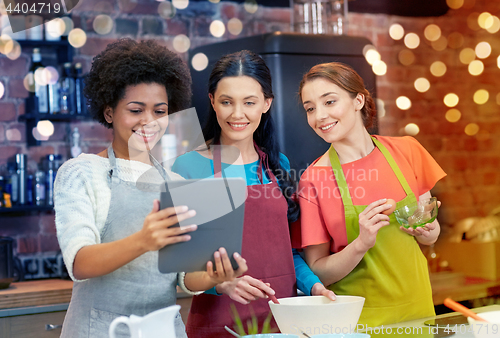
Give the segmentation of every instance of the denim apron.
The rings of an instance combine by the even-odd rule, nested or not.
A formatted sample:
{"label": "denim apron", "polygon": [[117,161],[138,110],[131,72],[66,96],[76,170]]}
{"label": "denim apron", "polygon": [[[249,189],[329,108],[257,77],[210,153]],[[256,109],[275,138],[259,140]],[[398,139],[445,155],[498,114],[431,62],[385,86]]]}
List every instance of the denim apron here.
{"label": "denim apron", "polygon": [[[255,145],[260,158],[257,173],[261,184],[247,186],[247,198],[245,204],[245,208],[242,250],[241,254],[247,261],[248,269],[245,274],[269,283],[276,293],[276,297],[280,298],[296,296],[296,280],[287,215],[288,205],[271,170],[267,170],[271,183],[263,185],[262,166],[269,168],[266,154]],[[234,324],[231,311],[231,303],[234,305],[245,327],[248,320],[254,315],[258,323],[260,333],[264,322],[270,312],[269,299],[259,299],[245,305],[236,302],[226,295],[214,295],[205,293],[193,297],[192,303],[187,322],[187,331],[189,338],[229,338],[233,337],[224,329],[226,325],[232,329]],[[214,177],[222,177],[220,148],[214,151]],[[279,330],[273,318],[270,324],[275,330]]]}
{"label": "denim apron", "polygon": [[[163,274],[158,271],[158,251],[151,251],[142,255],[118,269],[106,275],[74,283],[71,301],[64,322],[61,337],[74,338],[108,338],[108,329],[111,322],[117,317],[134,315],[144,316],[153,311],[176,304],[177,273]],[[111,191],[110,207],[104,227],[101,233],[101,242],[106,243],[122,239],[137,232],[142,228],[145,217],[150,213],[154,199],[158,199],[160,194],[160,184],[141,184],[140,190],[135,182],[129,182],[120,179],[117,174],[116,159],[111,145],[108,149],[108,156],[111,167],[108,176],[108,181]],[[164,168],[151,156],[151,160],[157,171],[147,171],[156,173],[155,182],[163,182],[167,177]],[[175,319],[176,338],[187,337],[181,317],[179,312]],[[121,324],[116,331],[118,337],[130,337],[128,328]]]}
{"label": "denim apron", "polygon": [[[400,226],[392,213],[390,219],[390,224],[380,229],[378,233],[375,246],[368,250],[358,265],[343,279],[328,287],[338,295],[353,295],[365,297],[365,303],[358,323],[370,327],[427,317],[435,315],[427,262],[415,238],[400,230]],[[335,150],[332,146],[329,151],[330,160],[344,205],[345,219],[348,243],[350,243],[359,236],[359,214],[365,209],[367,205],[353,205],[351,197],[339,159]],[[415,201],[415,196],[406,180],[389,151],[376,138],[372,137],[373,141],[390,165],[406,194],[405,198],[396,203],[396,208]]]}

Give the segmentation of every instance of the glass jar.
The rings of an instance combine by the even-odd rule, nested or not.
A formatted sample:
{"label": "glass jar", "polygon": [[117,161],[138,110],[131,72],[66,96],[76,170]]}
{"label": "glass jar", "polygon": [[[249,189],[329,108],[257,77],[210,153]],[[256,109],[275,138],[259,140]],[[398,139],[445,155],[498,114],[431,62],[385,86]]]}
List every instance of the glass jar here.
{"label": "glass jar", "polygon": [[292,29],[296,32],[308,34],[326,34],[343,35],[347,34],[347,17],[348,7],[347,0],[290,0],[292,7]]}

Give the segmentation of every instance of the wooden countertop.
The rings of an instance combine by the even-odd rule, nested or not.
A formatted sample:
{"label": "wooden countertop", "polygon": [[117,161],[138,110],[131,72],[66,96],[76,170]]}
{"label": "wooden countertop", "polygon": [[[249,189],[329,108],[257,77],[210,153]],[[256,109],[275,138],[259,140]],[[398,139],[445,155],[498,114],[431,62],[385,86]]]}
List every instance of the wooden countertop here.
{"label": "wooden countertop", "polygon": [[12,283],[9,288],[0,290],[0,309],[6,309],[11,308],[58,304],[70,302],[73,284],[71,280],[51,279],[47,280],[26,281],[22,282]]}
{"label": "wooden countertop", "polygon": [[443,304],[444,299],[448,297],[456,301],[463,301],[500,295],[500,280],[493,281],[480,278],[462,276],[464,274],[450,273],[439,273],[435,274],[431,274],[431,282],[434,306]]}
{"label": "wooden countertop", "polygon": [[[9,288],[0,290],[0,309],[8,309],[15,308],[70,303],[73,284],[72,280],[50,279],[45,280],[27,281],[22,282],[12,283]],[[434,305],[441,305],[446,297],[450,297],[456,301],[460,301],[500,295],[500,280],[492,281],[470,277],[454,278],[450,276],[441,275],[438,277],[431,275],[431,280]],[[191,297],[178,289],[177,298],[189,298]]]}

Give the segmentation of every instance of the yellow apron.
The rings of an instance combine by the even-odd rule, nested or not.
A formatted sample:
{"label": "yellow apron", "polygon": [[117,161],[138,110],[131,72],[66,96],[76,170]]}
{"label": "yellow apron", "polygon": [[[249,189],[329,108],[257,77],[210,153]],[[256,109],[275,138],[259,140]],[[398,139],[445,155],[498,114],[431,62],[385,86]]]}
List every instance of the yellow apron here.
{"label": "yellow apron", "polygon": [[[358,265],[343,279],[329,286],[337,295],[355,295],[365,297],[364,307],[358,323],[368,327],[374,327],[386,324],[401,322],[435,315],[427,262],[415,238],[401,231],[395,216],[390,214],[390,225],[384,227],[379,230],[375,246],[368,250]],[[344,205],[347,237],[349,243],[359,236],[359,214],[367,207],[363,205],[353,205],[351,197],[339,159],[335,149],[331,146],[329,153],[332,168],[335,175]],[[387,149],[376,139],[372,137],[373,141],[388,162],[404,190],[406,194],[405,198],[397,203],[396,209],[410,202],[416,201],[416,198],[399,168]]]}

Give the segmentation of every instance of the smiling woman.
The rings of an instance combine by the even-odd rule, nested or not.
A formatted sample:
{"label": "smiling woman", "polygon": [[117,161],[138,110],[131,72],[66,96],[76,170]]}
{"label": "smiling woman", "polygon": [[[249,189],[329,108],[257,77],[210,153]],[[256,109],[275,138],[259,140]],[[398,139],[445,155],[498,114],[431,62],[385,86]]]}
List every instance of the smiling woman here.
{"label": "smiling woman", "polygon": [[[55,208],[58,239],[69,274],[75,282],[71,302],[63,326],[62,337],[107,338],[110,323],[121,315],[144,315],[176,303],[176,284],[189,294],[209,289],[220,283],[232,280],[247,270],[245,262],[237,253],[234,257],[239,265],[239,270],[233,270],[226,252],[223,248],[214,253],[215,266],[209,261],[205,272],[161,274],[158,270],[158,250],[167,245],[191,240],[189,233],[197,229],[196,224],[182,228],[172,226],[196,214],[184,206],[159,210],[159,184],[168,178],[174,180],[183,178],[165,169],[149,152],[160,140],[168,125],[168,115],[188,107],[191,93],[190,89],[191,81],[187,67],[176,54],[152,41],[138,43],[130,39],[124,39],[111,44],[95,58],[86,81],[85,94],[89,103],[89,110],[95,119],[113,130],[113,140],[110,146],[98,154],[83,154],[67,162],[59,169],[55,184]],[[136,181],[146,171],[152,172],[153,183],[149,189],[138,189]],[[175,323],[177,337],[186,337],[183,323],[178,313]]]}

